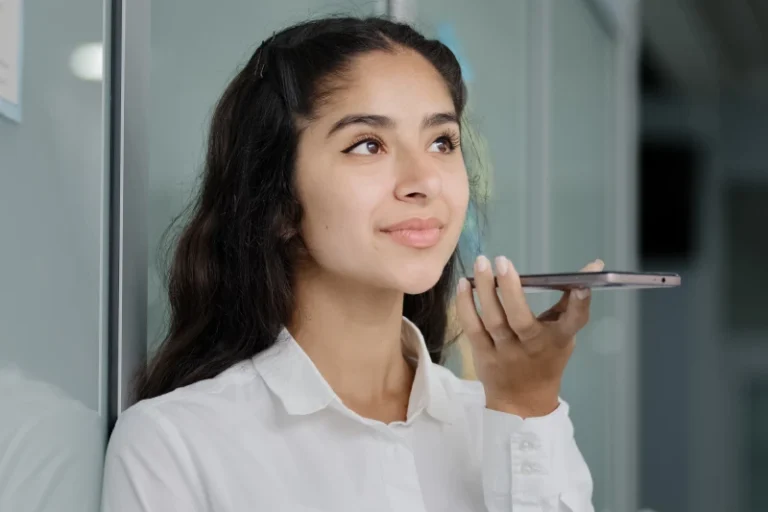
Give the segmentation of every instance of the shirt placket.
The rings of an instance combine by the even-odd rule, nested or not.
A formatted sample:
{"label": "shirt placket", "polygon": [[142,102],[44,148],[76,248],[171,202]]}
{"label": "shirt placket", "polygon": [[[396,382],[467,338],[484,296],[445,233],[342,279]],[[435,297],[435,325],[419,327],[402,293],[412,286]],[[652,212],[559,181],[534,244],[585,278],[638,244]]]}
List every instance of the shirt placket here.
{"label": "shirt placket", "polygon": [[389,510],[400,512],[426,512],[421,487],[419,481],[412,445],[412,430],[404,424],[394,424],[389,426],[385,441],[385,453],[383,458],[384,482],[389,503]]}

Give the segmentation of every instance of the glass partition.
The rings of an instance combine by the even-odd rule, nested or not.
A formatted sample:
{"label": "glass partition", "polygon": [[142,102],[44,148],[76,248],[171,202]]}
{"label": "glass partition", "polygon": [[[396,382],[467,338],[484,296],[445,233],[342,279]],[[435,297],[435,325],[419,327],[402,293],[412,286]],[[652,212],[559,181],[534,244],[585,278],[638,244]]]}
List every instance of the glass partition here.
{"label": "glass partition", "polygon": [[[74,0],[66,2],[24,2],[20,38],[22,45],[21,122],[0,117],[0,327],[0,511],[95,512],[99,510],[102,462],[108,425],[107,400],[107,330],[108,204],[107,140],[103,58],[105,7],[103,0]],[[2,10],[23,2],[0,2]]]}

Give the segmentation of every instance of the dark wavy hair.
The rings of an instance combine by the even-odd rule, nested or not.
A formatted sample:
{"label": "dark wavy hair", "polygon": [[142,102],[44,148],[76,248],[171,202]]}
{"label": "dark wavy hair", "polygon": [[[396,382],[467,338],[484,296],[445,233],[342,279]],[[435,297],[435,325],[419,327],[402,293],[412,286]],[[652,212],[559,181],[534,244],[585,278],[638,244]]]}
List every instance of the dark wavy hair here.
{"label": "dark wavy hair", "polygon": [[[343,80],[356,57],[371,51],[393,52],[403,48],[418,52],[434,65],[447,84],[458,118],[462,118],[466,102],[466,90],[459,63],[451,50],[439,41],[427,39],[408,25],[380,17],[334,17],[307,21],[276,33],[262,43],[224,91],[212,115],[202,185],[184,217],[188,220],[178,237],[167,278],[170,313],[168,331],[149,365],[137,376],[135,396],[139,400],[154,397],[186,385],[215,376],[237,362],[247,359],[273,345],[282,327],[290,321],[294,308],[293,284],[295,263],[304,249],[299,228],[303,212],[295,191],[294,168],[302,123],[315,119],[320,106],[343,87]],[[457,249],[448,262],[437,284],[425,293],[405,296],[403,315],[415,323],[423,333],[433,361],[440,362],[447,337],[448,313],[459,258]]]}

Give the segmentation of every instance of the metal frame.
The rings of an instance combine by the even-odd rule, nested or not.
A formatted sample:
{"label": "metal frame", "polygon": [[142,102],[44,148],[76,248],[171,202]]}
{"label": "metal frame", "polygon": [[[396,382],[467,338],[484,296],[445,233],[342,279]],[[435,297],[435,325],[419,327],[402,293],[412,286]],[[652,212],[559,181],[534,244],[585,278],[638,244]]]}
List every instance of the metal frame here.
{"label": "metal frame", "polygon": [[110,423],[114,422],[118,415],[131,404],[131,389],[134,374],[146,361],[148,241],[147,236],[147,220],[149,147],[147,133],[149,102],[150,38],[150,0],[112,0],[111,71],[111,156],[110,256],[109,357],[109,407]]}
{"label": "metal frame", "polygon": [[111,56],[113,44],[112,39],[112,0],[103,0],[102,10],[103,78],[101,85],[102,89],[102,121],[101,126],[102,140],[102,167],[104,171],[102,175],[102,207],[100,212],[102,241],[99,273],[100,277],[100,296],[99,335],[98,410],[99,416],[109,418],[109,408],[111,401],[110,365],[111,285],[111,271],[113,255],[113,248],[111,244],[111,186],[113,182],[112,163],[113,158],[111,97],[113,60]]}
{"label": "metal frame", "polygon": [[[636,234],[639,228],[635,187],[637,172],[638,107],[639,99],[638,84],[639,36],[639,0],[625,0],[623,11],[616,11],[616,3],[600,0],[604,12],[608,13],[614,23],[616,43],[614,58],[616,64],[615,99],[617,106],[615,116],[615,150],[612,160],[616,169],[625,169],[618,174],[613,193],[615,198],[616,218],[625,218],[627,226],[614,223],[615,257],[619,263],[631,268],[638,268],[639,262]],[[617,315],[622,323],[624,357],[620,361],[617,378],[628,383],[628,399],[614,419],[620,427],[619,432],[626,432],[626,438],[616,440],[616,460],[614,469],[623,475],[618,480],[623,487],[614,488],[616,510],[637,510],[639,505],[639,435],[638,428],[640,399],[639,392],[639,334],[639,299],[636,294],[624,294],[616,298]]]}
{"label": "metal frame", "polygon": [[528,201],[528,223],[526,236],[527,244],[527,263],[531,273],[545,273],[551,271],[550,250],[550,230],[551,190],[549,186],[551,165],[549,156],[551,144],[550,128],[551,99],[548,86],[551,82],[551,32],[552,0],[534,0],[529,2],[528,63],[527,67],[528,85],[527,140],[526,159],[528,187],[527,193],[532,197],[538,197],[540,201]]}

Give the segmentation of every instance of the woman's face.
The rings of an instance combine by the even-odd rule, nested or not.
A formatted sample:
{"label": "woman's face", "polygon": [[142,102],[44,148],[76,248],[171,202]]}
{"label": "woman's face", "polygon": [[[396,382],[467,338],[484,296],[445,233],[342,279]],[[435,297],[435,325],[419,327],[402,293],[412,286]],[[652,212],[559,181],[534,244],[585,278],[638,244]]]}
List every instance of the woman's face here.
{"label": "woman's face", "polygon": [[376,287],[414,294],[425,292],[435,285],[455,248],[464,222],[469,196],[468,178],[458,143],[460,134],[455,111],[447,86],[435,68],[418,53],[403,50],[397,53],[373,52],[357,58],[346,83],[318,113],[319,117],[306,127],[299,140],[296,175],[299,198],[304,210],[302,234],[314,264],[335,277]]}

